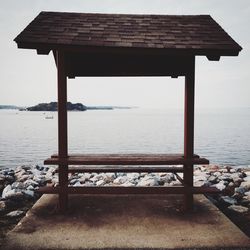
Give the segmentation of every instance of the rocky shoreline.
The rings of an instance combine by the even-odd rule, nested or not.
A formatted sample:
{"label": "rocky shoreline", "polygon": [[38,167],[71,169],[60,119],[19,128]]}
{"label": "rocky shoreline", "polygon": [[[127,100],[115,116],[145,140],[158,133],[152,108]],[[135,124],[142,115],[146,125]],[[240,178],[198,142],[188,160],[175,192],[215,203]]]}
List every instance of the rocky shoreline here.
{"label": "rocky shoreline", "polygon": [[[36,192],[39,187],[48,185],[51,186],[58,186],[58,175],[55,170],[55,167],[46,167],[45,166],[20,166],[15,169],[0,169],[0,192],[1,196],[0,201],[0,239],[4,237],[5,233],[9,230],[24,216],[26,212],[40,196]],[[221,167],[216,165],[203,166],[195,167],[194,176],[194,186],[214,186],[224,192],[220,195],[215,195],[207,197],[218,207],[233,221],[250,237],[250,169],[234,168],[226,166]],[[164,173],[76,173],[69,176],[69,185],[72,186],[175,186],[180,185],[174,174]]]}

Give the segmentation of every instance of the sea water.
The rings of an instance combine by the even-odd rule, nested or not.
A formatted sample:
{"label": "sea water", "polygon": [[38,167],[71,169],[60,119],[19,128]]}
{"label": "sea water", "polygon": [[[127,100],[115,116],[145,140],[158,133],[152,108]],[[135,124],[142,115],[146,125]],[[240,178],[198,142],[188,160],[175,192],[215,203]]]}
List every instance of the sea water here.
{"label": "sea water", "polygon": [[[68,112],[68,139],[69,153],[183,153],[184,123],[183,110],[157,109],[148,109],[137,108],[133,109],[101,110],[96,110],[81,112]],[[26,164],[42,164],[44,159],[48,158],[52,154],[57,152],[57,112],[39,112],[8,110],[0,110],[0,167],[14,167]],[[245,167],[250,166],[250,108],[237,108],[233,109],[196,110],[195,117],[195,153],[210,160],[210,163],[215,164],[237,166],[241,165]]]}

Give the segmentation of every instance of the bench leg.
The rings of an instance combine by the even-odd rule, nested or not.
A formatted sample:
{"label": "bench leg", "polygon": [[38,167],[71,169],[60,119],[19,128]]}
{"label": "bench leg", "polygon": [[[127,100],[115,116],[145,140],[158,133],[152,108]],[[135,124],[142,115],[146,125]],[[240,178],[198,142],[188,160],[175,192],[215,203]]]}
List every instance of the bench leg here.
{"label": "bench leg", "polygon": [[67,211],[68,205],[68,165],[59,165],[59,185],[60,189],[59,194],[59,210],[61,213],[65,213]]}
{"label": "bench leg", "polygon": [[[185,165],[184,168],[184,186],[189,187],[193,187],[193,165]],[[188,193],[184,194],[184,209],[185,211],[189,211],[193,209],[193,194],[191,193]]]}

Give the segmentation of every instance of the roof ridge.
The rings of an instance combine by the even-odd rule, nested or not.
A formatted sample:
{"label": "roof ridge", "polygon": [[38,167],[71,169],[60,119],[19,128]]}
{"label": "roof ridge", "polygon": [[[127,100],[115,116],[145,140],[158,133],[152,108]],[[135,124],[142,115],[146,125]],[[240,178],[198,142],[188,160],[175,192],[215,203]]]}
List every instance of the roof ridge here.
{"label": "roof ridge", "polygon": [[167,14],[159,13],[155,14],[141,13],[119,13],[95,12],[77,12],[55,11],[42,11],[38,14],[45,13],[50,13],[67,14],[71,14],[96,15],[105,15],[122,16],[161,16],[178,17],[196,17],[194,16],[201,17],[199,16],[209,17],[207,16],[211,17],[211,15],[209,14],[196,14],[192,15],[188,14],[181,15],[177,14]]}

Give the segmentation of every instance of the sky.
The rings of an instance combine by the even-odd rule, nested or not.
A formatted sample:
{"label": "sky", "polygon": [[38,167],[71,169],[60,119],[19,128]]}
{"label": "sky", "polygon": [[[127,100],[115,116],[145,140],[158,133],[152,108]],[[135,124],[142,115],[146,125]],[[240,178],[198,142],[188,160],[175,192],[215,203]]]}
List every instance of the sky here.
{"label": "sky", "polygon": [[[21,106],[29,106],[44,102],[57,101],[57,90],[56,69],[52,53],[48,55],[37,55],[35,50],[18,49],[13,39],[42,11],[56,11],[98,13],[156,14],[179,14],[184,15],[209,14],[222,26],[231,37],[243,47],[238,57],[221,57],[219,62],[210,61],[204,56],[196,57],[196,76],[195,104],[196,108],[216,108],[250,107],[250,34],[249,30],[250,24],[250,0],[152,0],[74,0],[70,1],[62,0],[0,0],[0,48],[1,52],[0,63],[0,104],[11,104]],[[111,78],[95,78],[85,77],[68,80],[68,101],[75,102],[80,102],[86,105],[106,105],[133,106],[149,108],[182,108],[184,104],[184,78],[173,79],[169,77]]]}

